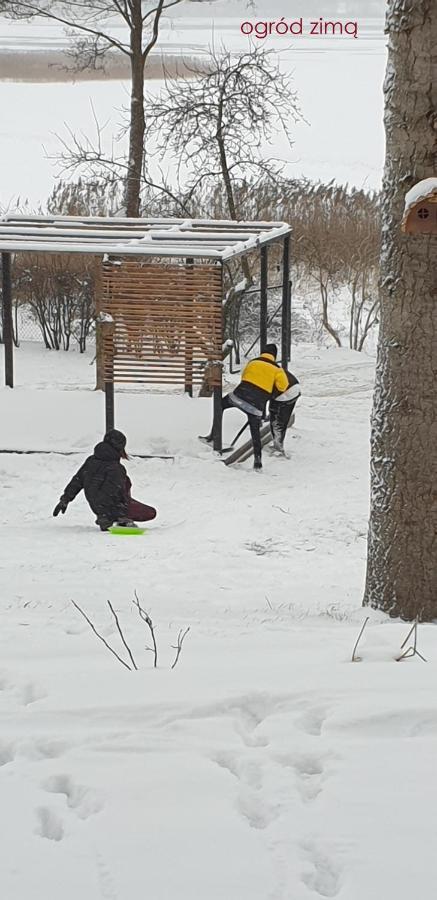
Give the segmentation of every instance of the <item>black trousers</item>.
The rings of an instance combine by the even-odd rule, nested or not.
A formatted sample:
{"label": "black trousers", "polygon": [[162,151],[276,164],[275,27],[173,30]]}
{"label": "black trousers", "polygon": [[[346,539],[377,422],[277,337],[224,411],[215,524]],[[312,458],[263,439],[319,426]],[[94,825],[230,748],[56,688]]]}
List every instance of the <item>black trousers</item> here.
{"label": "black trousers", "polygon": [[[248,420],[254,451],[254,456],[260,458],[262,454],[260,430],[262,421],[262,417],[246,413]],[[222,398],[222,410],[233,408],[239,408],[233,404],[228,395]]]}
{"label": "black trousers", "polygon": [[294,400],[280,402],[273,400],[270,401],[270,427],[273,438],[276,442],[282,445],[284,442],[288,425],[298,398],[292,399]]}

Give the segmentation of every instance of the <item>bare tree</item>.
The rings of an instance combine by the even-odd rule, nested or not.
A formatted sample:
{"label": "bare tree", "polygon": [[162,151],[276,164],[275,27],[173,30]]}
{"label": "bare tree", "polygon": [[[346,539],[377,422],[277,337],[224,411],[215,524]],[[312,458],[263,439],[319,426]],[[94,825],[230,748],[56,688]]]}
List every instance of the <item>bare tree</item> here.
{"label": "bare tree", "polygon": [[[283,167],[279,160],[262,158],[260,146],[282,131],[291,146],[291,123],[301,119],[296,93],[292,86],[290,76],[281,72],[276,56],[270,51],[257,47],[246,52],[235,54],[221,48],[220,52],[212,49],[208,59],[207,71],[200,73],[198,68],[188,68],[188,75],[177,79],[167,77],[164,89],[159,96],[146,95],[146,115],[147,133],[155,143],[155,152],[161,160],[168,152],[177,162],[178,181],[185,183],[185,194],[188,200],[193,199],[206,184],[218,189],[222,203],[223,217],[236,221],[242,213],[238,203],[237,187],[248,183],[251,175],[262,176],[274,181]],[[252,281],[247,261],[242,268],[247,281]]]}
{"label": "bare tree", "polygon": [[364,604],[408,620],[435,620],[437,616],[437,324],[437,236],[413,236],[402,235],[400,228],[406,191],[418,181],[437,174],[437,3],[433,0],[390,0],[387,13],[387,30],[389,37],[389,57],[385,83],[386,161],[383,194],[383,236],[381,262],[381,314],[371,439],[371,508],[368,539],[367,575]]}
{"label": "bare tree", "polygon": [[[144,108],[144,77],[147,60],[157,42],[160,23],[163,13],[182,0],[67,0],[4,0],[0,5],[0,11],[7,16],[17,19],[40,19],[58,23],[70,30],[75,39],[71,49],[75,66],[80,69],[102,67],[107,54],[122,54],[129,60],[131,79],[131,93],[128,129],[129,145],[124,175],[125,190],[124,199],[125,215],[132,217],[139,216],[141,183],[144,158],[144,137],[145,131]],[[122,36],[116,36],[113,25],[122,26]]]}
{"label": "bare tree", "polygon": [[292,89],[291,78],[280,70],[276,56],[270,51],[257,47],[243,53],[235,54],[223,49],[219,52],[211,49],[206,72],[187,65],[189,77],[166,78],[165,89],[159,96],[146,95],[146,118],[148,135],[156,141],[156,152],[161,157],[168,152],[177,160],[178,172],[189,185],[192,193],[208,181],[221,186],[227,217],[235,221],[239,216],[235,186],[249,180],[251,174],[262,175],[274,179],[282,167],[277,160],[261,158],[260,146],[282,130],[291,146],[291,123],[301,119],[296,92]]}

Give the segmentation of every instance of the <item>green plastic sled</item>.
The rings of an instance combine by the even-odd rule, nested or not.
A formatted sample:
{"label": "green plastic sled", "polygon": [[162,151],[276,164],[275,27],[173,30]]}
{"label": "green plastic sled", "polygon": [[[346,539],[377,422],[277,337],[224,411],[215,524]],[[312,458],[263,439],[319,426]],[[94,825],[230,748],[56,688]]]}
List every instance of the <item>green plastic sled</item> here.
{"label": "green plastic sled", "polygon": [[118,535],[142,535],[147,533],[147,529],[142,528],[115,526],[111,526],[108,530],[111,534]]}

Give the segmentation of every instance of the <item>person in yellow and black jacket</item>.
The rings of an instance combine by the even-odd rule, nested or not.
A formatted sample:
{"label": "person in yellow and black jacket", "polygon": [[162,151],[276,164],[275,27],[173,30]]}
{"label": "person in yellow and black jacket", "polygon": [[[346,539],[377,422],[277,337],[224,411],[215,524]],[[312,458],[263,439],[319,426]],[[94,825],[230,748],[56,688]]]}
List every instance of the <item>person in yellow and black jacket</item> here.
{"label": "person in yellow and black jacket", "polygon": [[[289,381],[286,373],[276,361],[277,355],[277,346],[269,343],[259,357],[249,362],[243,370],[241,381],[237,388],[222,399],[222,409],[237,408],[247,415],[254,449],[254,469],[262,469],[262,455],[260,429],[267,403],[276,392],[276,396],[281,394],[289,388]],[[205,441],[212,442],[213,436],[212,431]]]}

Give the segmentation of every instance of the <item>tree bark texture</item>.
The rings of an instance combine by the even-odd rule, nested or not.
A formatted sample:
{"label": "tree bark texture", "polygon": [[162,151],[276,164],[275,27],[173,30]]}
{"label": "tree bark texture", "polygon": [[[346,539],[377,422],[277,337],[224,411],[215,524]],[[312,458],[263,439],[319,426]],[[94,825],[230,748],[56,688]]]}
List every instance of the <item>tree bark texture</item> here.
{"label": "tree bark texture", "polygon": [[145,59],[143,51],[143,26],[141,0],[133,0],[131,12],[131,25],[130,36],[131,90],[128,166],[125,194],[126,217],[138,217],[140,213],[140,198],[144,149],[145,122],[144,109],[144,75]]}
{"label": "tree bark texture", "polygon": [[400,229],[406,191],[423,178],[437,175],[437,0],[390,0],[387,16],[389,56],[384,88],[385,98],[386,158],[383,191],[383,234],[381,264],[381,313],[376,378],[371,431],[371,507],[368,538],[368,557],[364,605],[384,610],[391,616],[429,621],[437,617],[437,236],[405,236]]}

